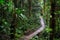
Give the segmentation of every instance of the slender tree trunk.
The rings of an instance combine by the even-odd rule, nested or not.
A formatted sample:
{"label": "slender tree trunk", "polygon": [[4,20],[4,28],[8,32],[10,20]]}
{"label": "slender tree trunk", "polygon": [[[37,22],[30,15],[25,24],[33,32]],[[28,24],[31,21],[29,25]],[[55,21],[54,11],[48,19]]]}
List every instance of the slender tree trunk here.
{"label": "slender tree trunk", "polygon": [[45,14],[45,9],[46,5],[45,2],[47,1],[43,0],[44,2],[44,12]]}
{"label": "slender tree trunk", "polygon": [[14,6],[15,7],[17,8],[18,7],[17,3],[18,1],[17,0],[13,0]]}
{"label": "slender tree trunk", "polygon": [[22,2],[21,6],[23,9],[24,5],[24,0],[21,0],[21,4]]}
{"label": "slender tree trunk", "polygon": [[[3,23],[2,20],[4,14],[3,13],[3,9],[0,9],[0,31],[2,30],[1,27]],[[0,33],[1,33],[2,32],[0,32]]]}
{"label": "slender tree trunk", "polygon": [[29,16],[31,16],[31,7],[32,9],[31,1],[33,0],[28,0],[29,7],[28,5],[29,9]]}
{"label": "slender tree trunk", "polygon": [[11,29],[10,32],[11,33],[10,38],[11,40],[15,40],[15,36],[17,24],[17,16],[15,12],[15,9],[12,14],[12,19],[10,29]]}
{"label": "slender tree trunk", "polygon": [[55,1],[56,0],[51,0],[51,15],[52,17],[50,19],[50,27],[52,30],[50,34],[50,40],[53,40],[54,39],[55,27],[56,23],[55,25],[56,22],[55,21],[55,12],[54,14],[55,10],[55,4],[56,6]]}

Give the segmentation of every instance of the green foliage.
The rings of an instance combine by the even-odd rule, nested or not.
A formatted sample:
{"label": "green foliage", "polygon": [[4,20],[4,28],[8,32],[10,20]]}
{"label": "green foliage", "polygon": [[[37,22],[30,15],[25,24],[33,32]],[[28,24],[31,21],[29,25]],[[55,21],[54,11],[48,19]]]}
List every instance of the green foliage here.
{"label": "green foliage", "polygon": [[48,27],[45,29],[47,33],[49,33],[53,30],[52,29]]}
{"label": "green foliage", "polygon": [[0,0],[0,4],[2,4],[3,5],[5,1],[6,0]]}
{"label": "green foliage", "polygon": [[11,12],[14,10],[14,6],[12,1],[10,1],[7,3],[8,9],[8,11]]}
{"label": "green foliage", "polygon": [[[43,0],[32,0],[31,3],[32,8],[31,11],[30,15],[29,13],[29,4],[27,0],[24,0],[24,4],[21,4],[20,2],[21,0],[18,2],[18,0],[16,4],[19,6],[16,8],[14,2],[11,0],[10,0],[6,2],[4,1],[6,0],[0,0],[0,10],[4,10],[2,11],[0,11],[0,33],[4,33],[9,36],[11,33],[10,32],[11,28],[10,30],[11,22],[13,19],[13,15],[15,12],[16,16],[16,22],[17,20],[16,24],[17,23],[16,29],[15,33],[16,31],[15,35],[15,39],[18,40],[18,38],[22,38],[20,37],[24,36],[25,33],[27,33],[27,31],[32,31],[30,30],[34,31],[41,26],[40,23],[39,15],[40,16],[42,15],[39,13],[42,13],[42,10],[46,12],[43,12],[44,20],[45,18],[46,28],[45,29],[40,36],[37,35],[30,40],[45,40],[49,39],[49,33],[54,29],[49,28],[50,26],[49,27],[50,21],[50,17],[51,17],[50,13],[50,9],[51,5],[50,7],[50,1],[48,0],[44,1],[46,2],[44,6],[44,4]],[[59,28],[60,24],[59,26],[60,22],[59,14],[60,16],[60,11],[56,11],[55,13],[57,16],[56,17],[56,26],[55,30],[56,28],[56,33],[58,33],[58,31],[60,34],[60,31],[59,31],[60,29],[59,30],[60,26]],[[57,3],[59,6],[60,4],[59,5],[60,1],[58,0]],[[60,39],[56,39],[54,40],[58,40]],[[34,7],[37,6],[39,7]],[[45,6],[45,10],[44,8]],[[58,14],[59,15],[57,15],[57,14]]]}

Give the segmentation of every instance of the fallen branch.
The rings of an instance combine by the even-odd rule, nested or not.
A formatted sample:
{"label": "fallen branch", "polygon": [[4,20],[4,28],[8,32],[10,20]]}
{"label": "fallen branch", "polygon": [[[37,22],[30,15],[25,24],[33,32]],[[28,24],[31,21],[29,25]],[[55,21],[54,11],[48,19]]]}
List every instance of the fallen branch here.
{"label": "fallen branch", "polygon": [[33,37],[39,33],[44,30],[45,26],[44,20],[42,16],[40,16],[40,19],[41,27],[31,34],[27,36],[23,36],[25,37],[19,40],[29,40],[33,38]]}

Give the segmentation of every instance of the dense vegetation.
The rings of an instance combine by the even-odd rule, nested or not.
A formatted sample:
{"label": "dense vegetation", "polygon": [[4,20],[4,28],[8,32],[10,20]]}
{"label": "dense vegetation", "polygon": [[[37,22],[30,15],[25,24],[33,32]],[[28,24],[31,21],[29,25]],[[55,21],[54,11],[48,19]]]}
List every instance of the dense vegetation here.
{"label": "dense vegetation", "polygon": [[60,40],[60,0],[52,0],[54,1],[50,0],[0,0],[0,40],[22,40],[20,39],[26,35],[27,37],[30,33],[31,34],[39,28],[40,28],[41,25],[40,20],[42,20],[38,17],[42,16],[45,24],[45,29],[41,32],[34,36],[31,40]]}

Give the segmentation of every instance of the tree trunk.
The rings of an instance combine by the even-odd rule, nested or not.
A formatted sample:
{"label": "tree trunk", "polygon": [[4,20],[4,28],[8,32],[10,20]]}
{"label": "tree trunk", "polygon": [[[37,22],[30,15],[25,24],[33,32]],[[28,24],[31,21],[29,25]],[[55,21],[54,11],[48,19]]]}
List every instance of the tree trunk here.
{"label": "tree trunk", "polygon": [[15,11],[12,15],[13,17],[11,23],[10,29],[12,30],[10,30],[11,36],[10,34],[10,39],[13,40],[15,39],[15,36],[17,24],[17,19]]}
{"label": "tree trunk", "polygon": [[28,0],[29,8],[29,18],[31,15],[31,6],[32,8],[31,1],[33,0]]}
{"label": "tree trunk", "polygon": [[55,12],[54,14],[55,10],[55,4],[56,6],[55,1],[56,0],[51,0],[51,15],[52,17],[50,19],[50,27],[52,30],[50,34],[50,40],[53,40],[54,39],[55,27],[56,23],[55,25],[56,22],[55,21]]}

